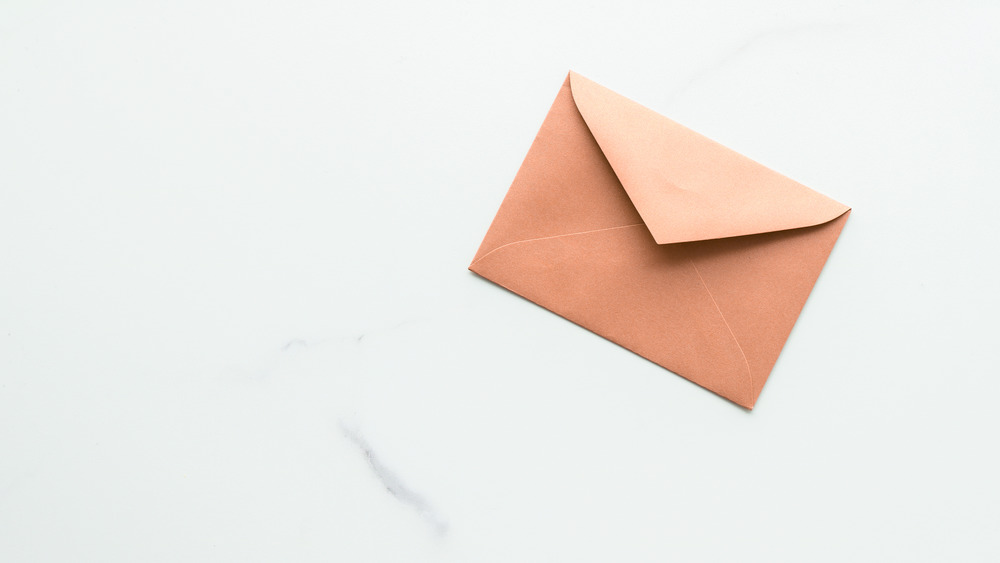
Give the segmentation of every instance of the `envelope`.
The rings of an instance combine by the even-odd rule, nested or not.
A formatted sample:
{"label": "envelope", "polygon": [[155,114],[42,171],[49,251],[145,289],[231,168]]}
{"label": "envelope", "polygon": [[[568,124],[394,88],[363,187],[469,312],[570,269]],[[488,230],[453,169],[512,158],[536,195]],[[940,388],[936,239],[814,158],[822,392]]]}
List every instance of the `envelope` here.
{"label": "envelope", "polygon": [[745,408],[752,409],[850,213],[850,208],[767,168],[576,73],[570,71],[473,260],[469,270]]}

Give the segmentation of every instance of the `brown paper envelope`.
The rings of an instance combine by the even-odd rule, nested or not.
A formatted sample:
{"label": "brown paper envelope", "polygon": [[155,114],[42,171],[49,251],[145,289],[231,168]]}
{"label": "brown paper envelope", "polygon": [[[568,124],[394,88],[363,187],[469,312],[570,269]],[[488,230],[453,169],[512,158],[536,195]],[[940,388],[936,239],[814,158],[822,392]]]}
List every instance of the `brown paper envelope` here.
{"label": "brown paper envelope", "polygon": [[575,73],[569,73],[473,261],[468,269],[744,407],[752,408],[848,216],[850,209]]}

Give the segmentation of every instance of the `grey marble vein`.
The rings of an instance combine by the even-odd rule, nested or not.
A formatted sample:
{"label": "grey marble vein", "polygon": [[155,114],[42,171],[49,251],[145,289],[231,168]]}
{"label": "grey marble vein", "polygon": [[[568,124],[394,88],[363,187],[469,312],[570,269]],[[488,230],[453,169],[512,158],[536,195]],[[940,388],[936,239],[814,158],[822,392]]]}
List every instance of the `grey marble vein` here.
{"label": "grey marble vein", "polygon": [[429,525],[436,535],[443,536],[447,531],[447,523],[424,497],[410,488],[388,467],[379,458],[357,428],[351,427],[341,421],[340,426],[342,433],[359,448],[366,458],[374,474],[389,493],[402,503],[410,506],[415,509],[423,520]]}
{"label": "grey marble vein", "polygon": [[696,84],[724,69],[735,60],[765,41],[779,37],[795,36],[805,33],[814,33],[818,31],[838,31],[848,27],[847,23],[827,22],[812,22],[760,31],[743,40],[714,61],[695,73],[667,97],[667,101],[671,101],[677,98]]}

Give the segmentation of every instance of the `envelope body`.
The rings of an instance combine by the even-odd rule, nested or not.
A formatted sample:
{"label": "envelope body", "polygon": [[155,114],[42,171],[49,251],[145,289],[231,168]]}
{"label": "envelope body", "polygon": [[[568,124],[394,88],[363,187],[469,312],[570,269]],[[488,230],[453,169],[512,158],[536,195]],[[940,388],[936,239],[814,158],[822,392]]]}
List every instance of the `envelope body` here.
{"label": "envelope body", "polygon": [[562,86],[469,269],[483,277],[746,408],[752,408],[847,219],[850,209],[571,71]]}

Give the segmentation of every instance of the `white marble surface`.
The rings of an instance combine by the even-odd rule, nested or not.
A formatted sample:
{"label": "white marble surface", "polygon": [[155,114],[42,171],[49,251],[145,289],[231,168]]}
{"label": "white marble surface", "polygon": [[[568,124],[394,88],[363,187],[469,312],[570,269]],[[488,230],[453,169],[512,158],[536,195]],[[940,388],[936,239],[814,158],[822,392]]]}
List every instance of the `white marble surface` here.
{"label": "white marble surface", "polygon": [[[996,561],[1000,556],[998,297],[1000,138],[1000,19],[995,2],[678,3],[580,2],[412,3],[272,2],[68,3],[15,1],[0,3],[0,561],[477,561]],[[468,265],[566,72],[570,67],[855,208],[854,212],[755,410],[750,413],[468,273]]]}

